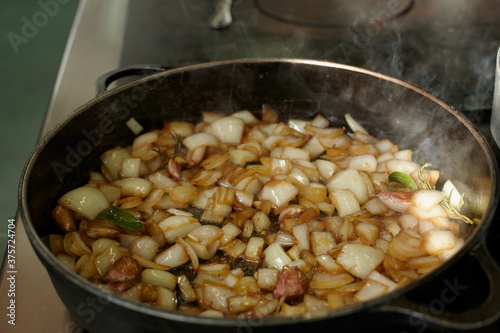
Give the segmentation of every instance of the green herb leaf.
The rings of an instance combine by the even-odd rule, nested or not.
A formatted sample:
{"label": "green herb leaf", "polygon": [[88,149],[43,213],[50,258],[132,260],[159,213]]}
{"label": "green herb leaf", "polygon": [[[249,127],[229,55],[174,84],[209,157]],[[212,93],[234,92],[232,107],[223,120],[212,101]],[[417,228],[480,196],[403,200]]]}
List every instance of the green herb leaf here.
{"label": "green herb leaf", "polygon": [[417,190],[418,188],[414,180],[408,175],[402,172],[396,171],[390,174],[388,178],[388,187],[391,192],[400,191],[402,190],[400,189],[399,189],[391,187],[391,183],[398,183],[402,185],[411,190]]}
{"label": "green herb leaf", "polygon": [[140,221],[133,215],[125,210],[114,206],[110,206],[109,208],[99,214],[98,217],[100,219],[109,221],[119,226],[127,229],[136,230],[144,230],[144,226],[141,221]]}
{"label": "green herb leaf", "polygon": [[[446,198],[441,201],[440,205],[446,210],[448,214],[448,218],[456,220],[460,220],[470,224],[478,223],[480,221],[476,218],[472,219],[460,213],[464,204],[464,195],[462,195],[460,201],[458,205],[458,209],[453,206],[450,201],[450,198]],[[419,187],[423,189],[435,189],[435,186],[431,186],[429,182],[425,181],[423,178],[423,173],[426,168],[431,166],[431,163],[425,163],[419,171],[418,174]]]}

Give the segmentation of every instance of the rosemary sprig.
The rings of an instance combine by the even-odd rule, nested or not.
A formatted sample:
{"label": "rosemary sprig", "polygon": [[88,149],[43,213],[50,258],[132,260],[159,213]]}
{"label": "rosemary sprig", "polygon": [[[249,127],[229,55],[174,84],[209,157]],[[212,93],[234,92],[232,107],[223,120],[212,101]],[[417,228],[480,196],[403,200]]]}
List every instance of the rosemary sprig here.
{"label": "rosemary sprig", "polygon": [[160,157],[160,166],[155,170],[159,170],[165,167],[168,163],[168,158],[165,154],[165,153],[161,151],[160,146],[159,148],[158,144],[156,148],[150,148],[151,150],[157,152]]}
{"label": "rosemary sprig", "polygon": [[171,135],[173,139],[174,143],[174,155],[176,155],[180,153],[182,148],[182,139],[181,135],[176,133],[175,130],[172,130]]}
{"label": "rosemary sprig", "polygon": [[[173,156],[177,155],[181,152],[183,143],[182,142],[182,138],[180,134],[178,134],[173,130],[172,129],[171,135],[173,139],[174,143],[174,154]],[[168,165],[169,159],[167,155],[162,151],[159,145],[156,145],[156,148],[150,148],[151,150],[156,152],[160,157],[160,166],[156,169],[159,170],[163,168]]]}
{"label": "rosemary sprig", "polygon": [[[458,208],[451,204],[450,197],[443,199],[440,204],[448,213],[450,219],[460,220],[465,222],[471,224],[478,222],[477,218],[472,219],[460,213],[465,202],[464,198],[465,194],[462,194],[458,204],[457,203]],[[423,178],[423,173],[426,168],[431,166],[431,163],[425,163],[421,168],[418,173],[418,177],[419,187],[422,189],[435,189],[435,186],[431,186],[429,182],[425,181]]]}

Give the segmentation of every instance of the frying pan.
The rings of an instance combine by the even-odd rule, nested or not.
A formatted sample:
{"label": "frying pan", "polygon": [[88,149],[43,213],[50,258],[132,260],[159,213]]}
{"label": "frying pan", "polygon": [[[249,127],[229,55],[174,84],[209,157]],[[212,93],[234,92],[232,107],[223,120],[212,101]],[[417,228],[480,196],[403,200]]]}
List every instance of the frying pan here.
{"label": "frying pan", "polygon": [[[73,316],[90,332],[204,332],[208,329],[223,332],[271,332],[279,329],[294,332],[338,327],[346,331],[358,331],[364,327],[373,330],[389,324],[402,325],[410,330],[420,330],[419,323],[425,323],[425,327],[469,329],[485,326],[498,319],[500,304],[500,269],[485,246],[485,236],[493,220],[499,197],[497,163],[488,144],[469,121],[447,104],[418,88],[396,79],[362,69],[327,62],[293,59],[241,59],[203,64],[159,72],[153,68],[131,69],[109,73],[99,80],[98,96],[76,110],[60,122],[40,142],[29,157],[22,174],[19,196],[21,214],[32,246],[47,270],[57,293]],[[402,148],[413,149],[413,159],[421,164],[428,162],[441,171],[441,179],[450,179],[467,198],[470,209],[482,221],[475,225],[463,225],[461,230],[466,240],[464,247],[448,261],[420,279],[379,298],[345,307],[318,318],[266,318],[256,319],[234,318],[207,318],[164,310],[145,304],[134,303],[116,295],[103,292],[59,263],[44,242],[43,236],[58,232],[51,219],[51,212],[58,198],[68,190],[86,184],[90,170],[98,170],[100,154],[113,147],[131,145],[134,136],[124,123],[133,116],[147,130],[161,128],[164,120],[198,121],[202,110],[228,114],[245,109],[258,113],[263,104],[269,104],[278,112],[282,121],[291,118],[311,119],[319,112],[337,126],[346,126],[343,116],[347,111],[376,137],[387,138]],[[436,309],[428,305],[452,302],[449,292],[460,291],[460,286],[442,275],[453,270],[463,258],[477,262],[486,278],[490,291],[483,302],[459,313],[444,309]],[[445,281],[441,291],[430,296],[436,303],[420,304],[409,296],[432,290],[427,286]],[[149,75],[105,92],[107,84],[123,75],[138,72]]]}

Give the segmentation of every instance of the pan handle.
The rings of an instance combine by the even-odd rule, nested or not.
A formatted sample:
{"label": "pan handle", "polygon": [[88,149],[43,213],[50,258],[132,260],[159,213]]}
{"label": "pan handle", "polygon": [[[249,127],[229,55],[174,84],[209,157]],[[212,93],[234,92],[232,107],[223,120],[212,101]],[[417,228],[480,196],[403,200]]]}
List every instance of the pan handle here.
{"label": "pan handle", "polygon": [[409,325],[420,326],[424,323],[429,323],[440,327],[463,330],[476,329],[490,325],[500,319],[500,269],[498,265],[487,248],[484,238],[470,253],[479,263],[488,280],[489,286],[489,294],[482,304],[477,307],[459,313],[446,311],[432,311],[422,304],[414,302],[404,297],[396,300],[391,304],[387,304],[380,307],[376,310],[384,312],[400,313],[409,316]]}
{"label": "pan handle", "polygon": [[100,76],[96,81],[96,97],[103,95],[107,90],[110,84],[120,79],[132,76],[139,76],[143,77],[166,71],[172,68],[164,67],[159,65],[149,64],[141,64],[137,65],[134,65],[110,71]]}

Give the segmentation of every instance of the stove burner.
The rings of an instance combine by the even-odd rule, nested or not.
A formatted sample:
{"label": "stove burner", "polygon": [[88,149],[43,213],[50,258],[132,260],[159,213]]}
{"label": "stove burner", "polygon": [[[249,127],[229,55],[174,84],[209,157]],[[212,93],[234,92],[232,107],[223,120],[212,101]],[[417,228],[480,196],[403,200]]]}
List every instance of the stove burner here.
{"label": "stove burner", "polygon": [[254,0],[255,7],[263,14],[275,20],[286,23],[303,26],[322,28],[339,28],[352,25],[354,23],[370,23],[376,17],[379,21],[381,16],[386,20],[393,19],[406,13],[413,6],[413,0],[384,1],[374,0],[310,0],[306,1],[300,0]]}

